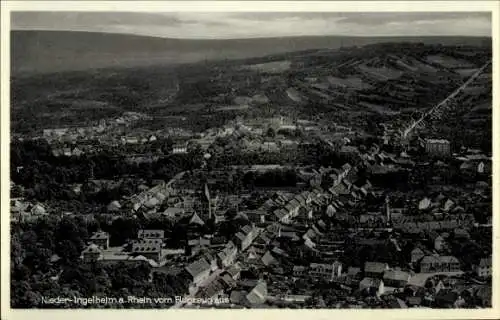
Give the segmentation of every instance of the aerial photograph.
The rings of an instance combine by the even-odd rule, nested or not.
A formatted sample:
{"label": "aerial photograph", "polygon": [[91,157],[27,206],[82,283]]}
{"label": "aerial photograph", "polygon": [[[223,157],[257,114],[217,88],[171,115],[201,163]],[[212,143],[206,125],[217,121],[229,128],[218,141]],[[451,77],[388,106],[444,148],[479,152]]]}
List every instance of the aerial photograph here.
{"label": "aerial photograph", "polygon": [[10,17],[10,283],[10,308],[17,309],[492,309],[492,12],[224,12],[12,11]]}

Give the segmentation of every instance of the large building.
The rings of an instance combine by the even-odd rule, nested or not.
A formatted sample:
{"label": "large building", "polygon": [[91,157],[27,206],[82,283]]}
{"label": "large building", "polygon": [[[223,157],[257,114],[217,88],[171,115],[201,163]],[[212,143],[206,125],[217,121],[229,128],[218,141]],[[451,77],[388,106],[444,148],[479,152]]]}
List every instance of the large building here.
{"label": "large building", "polygon": [[439,272],[455,272],[460,271],[460,264],[457,258],[450,256],[425,256],[420,263],[420,272],[424,273]]}
{"label": "large building", "polygon": [[429,155],[436,156],[449,156],[451,152],[450,143],[448,140],[440,139],[426,139],[425,142],[425,147],[426,151]]}
{"label": "large building", "polygon": [[335,262],[331,264],[311,263],[309,269],[309,274],[314,277],[323,279],[329,281],[333,280],[336,277],[340,277],[340,276],[342,272],[342,264],[338,262]]}

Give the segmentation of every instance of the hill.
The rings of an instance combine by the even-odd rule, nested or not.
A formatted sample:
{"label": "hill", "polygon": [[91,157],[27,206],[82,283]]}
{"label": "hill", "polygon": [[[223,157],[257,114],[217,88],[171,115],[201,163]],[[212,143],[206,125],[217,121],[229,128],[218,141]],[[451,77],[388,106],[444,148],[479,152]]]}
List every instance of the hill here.
{"label": "hill", "polygon": [[204,60],[239,59],[264,56],[273,54],[314,49],[329,48],[333,49],[342,47],[357,46],[386,42],[422,42],[428,44],[457,45],[455,44],[478,45],[492,42],[490,38],[458,37],[356,37],[330,36],[265,38],[243,39],[211,40],[174,39],[120,34],[65,31],[11,31],[11,69],[13,75],[37,73],[44,73],[114,67],[132,67],[154,65],[165,65],[196,62]]}

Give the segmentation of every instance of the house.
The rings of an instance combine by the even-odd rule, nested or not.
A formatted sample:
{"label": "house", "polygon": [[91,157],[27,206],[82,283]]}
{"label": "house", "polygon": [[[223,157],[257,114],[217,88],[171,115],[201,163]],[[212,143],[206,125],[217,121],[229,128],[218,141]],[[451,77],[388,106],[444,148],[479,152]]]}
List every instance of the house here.
{"label": "house", "polygon": [[131,253],[135,255],[139,255],[156,262],[160,262],[161,258],[161,248],[162,244],[157,240],[161,239],[147,239],[145,240],[139,241],[132,244]]}
{"label": "house", "polygon": [[238,249],[235,244],[231,241],[229,241],[224,247],[217,255],[218,263],[221,268],[224,268],[229,266],[233,264],[235,259],[238,252]]}
{"label": "house", "polygon": [[173,146],[172,151],[173,154],[186,154],[187,152],[187,146],[182,144],[177,144]]}
{"label": "house", "polygon": [[308,269],[306,266],[293,266],[292,271],[293,276],[296,277],[301,277],[305,274]]}
{"label": "house", "polygon": [[155,207],[160,204],[160,200],[159,199],[155,197],[152,197],[148,199],[148,200],[144,202],[144,206],[145,206],[150,209]]}
{"label": "house", "polygon": [[266,221],[267,212],[264,210],[248,210],[240,212],[245,214],[251,222],[256,223],[265,223]]}
{"label": "house", "polygon": [[122,143],[127,144],[138,144],[139,142],[139,138],[137,137],[122,137]]}
{"label": "house", "polygon": [[383,277],[384,283],[387,286],[399,288],[405,287],[408,283],[411,277],[411,275],[407,272],[406,272],[399,270],[386,270]]}
{"label": "house", "polygon": [[454,230],[453,235],[454,233],[454,238],[457,239],[462,240],[466,240],[470,239],[470,234],[465,230],[461,228],[458,228]]}
{"label": "house", "polygon": [[103,249],[107,249],[109,246],[109,237],[110,239],[109,233],[100,231],[97,231],[99,232],[95,232],[89,239],[89,243],[90,242],[98,246]]}
{"label": "house", "polygon": [[87,263],[96,261],[101,260],[103,256],[102,249],[100,248],[95,244],[91,244],[86,248],[84,249],[82,253],[82,257],[83,261]]}
{"label": "house", "polygon": [[247,225],[246,225],[241,228],[239,232],[236,233],[235,238],[235,243],[239,246],[241,251],[243,251],[249,247],[258,235],[258,229],[253,226]]}
{"label": "house", "polygon": [[441,235],[437,237],[436,237],[434,241],[434,249],[439,252],[443,250],[446,243],[446,241]]}
{"label": "house", "polygon": [[490,286],[481,286],[481,287],[477,289],[474,295],[476,300],[479,305],[485,308],[491,308],[492,306],[492,287]]}
{"label": "house", "polygon": [[366,262],[364,266],[364,276],[370,278],[382,278],[384,274],[385,271],[389,269],[389,267],[387,263],[375,262]]}
{"label": "house", "polygon": [[276,264],[277,262],[277,261],[268,250],[262,257],[261,259],[262,263],[266,266],[270,266]]}
{"label": "house", "polygon": [[201,258],[191,263],[185,267],[185,271],[187,271],[194,286],[198,286],[204,282],[208,277],[210,275],[211,267],[209,263],[203,258]]}
{"label": "house", "polygon": [[36,204],[36,205],[32,207],[30,211],[32,215],[37,216],[46,215],[46,209],[40,204]]}
{"label": "house", "polygon": [[237,282],[227,273],[224,273],[220,278],[220,279],[225,286],[226,289],[232,289],[236,287],[237,286]]}
{"label": "house", "polygon": [[262,304],[266,301],[267,297],[267,283],[264,281],[259,281],[257,285],[247,294],[246,299],[251,305],[257,305]]}
{"label": "house", "polygon": [[425,256],[420,263],[420,272],[426,273],[437,272],[453,272],[460,271],[460,264],[457,258],[450,256]]}
{"label": "house", "polygon": [[425,210],[429,208],[431,204],[431,200],[428,198],[426,197],[420,201],[418,205],[419,210]]}
{"label": "house", "polygon": [[206,286],[202,288],[196,293],[195,298],[215,299],[222,295],[224,292],[225,285],[224,283],[220,278],[216,278]]}
{"label": "house", "polygon": [[205,223],[199,216],[195,211],[191,217],[189,221],[189,224],[192,225],[198,225],[203,226]]}
{"label": "house", "polygon": [[240,263],[235,263],[237,264],[234,264],[228,268],[227,273],[232,279],[237,280],[240,276],[241,271],[242,269]]}
{"label": "house", "polygon": [[312,263],[310,264],[309,269],[309,274],[313,277],[319,278],[323,279],[327,281],[331,281],[333,278],[338,277],[341,275],[342,271],[342,264],[339,262],[335,262],[331,264]]}
{"label": "house", "polygon": [[490,257],[486,258],[482,258],[479,263],[476,267],[475,269],[476,273],[479,277],[484,277],[484,278],[492,276],[492,258]]}
{"label": "house", "polygon": [[230,302],[233,304],[237,305],[242,304],[244,300],[247,293],[246,291],[232,290],[230,296]]}
{"label": "house", "polygon": [[258,237],[255,240],[253,244],[256,248],[260,248],[263,249],[267,248],[267,247],[271,241],[271,239],[269,236],[267,231],[260,233]]}
{"label": "house", "polygon": [[456,307],[455,305],[458,300],[459,300],[460,296],[458,293],[451,289],[444,289],[437,292],[437,293],[434,298],[434,306],[438,308],[451,308]]}
{"label": "house", "polygon": [[449,199],[444,203],[443,210],[446,212],[450,211],[453,207],[456,204],[450,199]]}
{"label": "house", "polygon": [[425,148],[427,153],[434,156],[448,156],[450,153],[450,143],[448,140],[440,139],[426,139],[425,142]]}
{"label": "house", "polygon": [[359,289],[360,291],[368,294],[374,296],[379,296],[383,294],[384,290],[384,284],[383,280],[373,278],[365,277],[359,284]]}
{"label": "house", "polygon": [[416,248],[411,251],[411,263],[415,264],[416,263],[422,258],[426,255],[424,253],[421,248]]}
{"label": "house", "polygon": [[110,212],[115,212],[120,210],[121,209],[121,205],[118,201],[114,200],[116,201],[112,201],[107,207],[107,211]]}
{"label": "house", "polygon": [[186,209],[182,208],[173,207],[169,207],[161,214],[171,220],[175,221],[179,219],[184,215]]}
{"label": "house", "polygon": [[361,273],[361,268],[357,267],[349,267],[347,271],[347,276],[354,278],[356,278],[360,277]]}
{"label": "house", "polygon": [[212,272],[218,269],[218,265],[216,257],[208,253],[206,253],[201,256],[209,263]]}
{"label": "house", "polygon": [[422,302],[422,298],[418,296],[411,296],[406,298],[406,304],[410,307],[416,307],[420,306]]}
{"label": "house", "polygon": [[164,230],[153,230],[155,229],[148,230],[141,229],[138,233],[138,238],[141,239],[163,239],[165,238],[164,234]]}

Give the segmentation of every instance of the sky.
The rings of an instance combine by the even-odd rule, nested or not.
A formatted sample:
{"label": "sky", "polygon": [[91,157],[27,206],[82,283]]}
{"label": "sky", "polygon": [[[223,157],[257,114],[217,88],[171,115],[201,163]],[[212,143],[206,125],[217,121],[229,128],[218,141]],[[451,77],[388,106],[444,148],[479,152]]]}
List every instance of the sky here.
{"label": "sky", "polygon": [[338,35],[343,36],[439,36],[443,35],[472,36],[491,36],[491,14],[487,12],[385,12],[370,13],[352,12],[347,13],[335,12],[209,12],[197,13],[193,12],[157,13],[131,12],[11,12],[11,29],[16,30],[52,30],[120,33],[170,38],[197,39],[224,39],[270,37]]}

